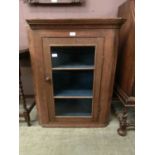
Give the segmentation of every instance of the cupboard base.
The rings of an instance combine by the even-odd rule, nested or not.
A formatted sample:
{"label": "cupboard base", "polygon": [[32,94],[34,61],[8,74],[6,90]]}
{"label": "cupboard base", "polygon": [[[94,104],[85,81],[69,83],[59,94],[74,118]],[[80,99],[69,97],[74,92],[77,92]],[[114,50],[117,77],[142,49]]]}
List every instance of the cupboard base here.
{"label": "cupboard base", "polygon": [[110,123],[108,122],[103,124],[95,123],[88,123],[90,124],[84,123],[85,124],[78,123],[72,124],[74,123],[70,124],[72,123],[68,124],[70,123],[64,123],[66,124],[62,123],[58,122],[60,123],[53,123],[45,124],[41,124],[42,127],[51,128],[58,128],[56,127],[61,128],[98,128],[105,127]]}

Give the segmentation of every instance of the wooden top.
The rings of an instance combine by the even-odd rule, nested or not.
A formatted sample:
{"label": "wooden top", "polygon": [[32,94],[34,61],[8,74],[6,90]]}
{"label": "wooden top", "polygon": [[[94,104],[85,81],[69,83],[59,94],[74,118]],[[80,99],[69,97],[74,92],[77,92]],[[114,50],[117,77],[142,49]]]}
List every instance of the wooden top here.
{"label": "wooden top", "polygon": [[117,29],[127,20],[120,18],[110,18],[106,19],[28,19],[26,20],[29,25],[31,28],[32,29],[51,29],[68,28],[72,28],[70,27],[77,28],[92,28],[117,28]]}
{"label": "wooden top", "polygon": [[80,0],[75,0],[77,1],[73,0],[59,0],[55,2],[52,0],[26,0],[28,3],[33,4],[46,4],[57,5],[61,4],[65,5],[70,4],[80,4],[84,1]]}

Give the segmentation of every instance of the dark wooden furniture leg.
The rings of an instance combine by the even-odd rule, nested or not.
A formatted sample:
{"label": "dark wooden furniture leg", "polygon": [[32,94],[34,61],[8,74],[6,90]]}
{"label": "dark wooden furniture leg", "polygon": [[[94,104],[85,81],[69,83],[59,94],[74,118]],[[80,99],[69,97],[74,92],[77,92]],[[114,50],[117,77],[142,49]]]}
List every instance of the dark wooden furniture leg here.
{"label": "dark wooden furniture leg", "polygon": [[135,97],[131,96],[130,97],[123,91],[118,87],[115,87],[115,91],[114,92],[117,97],[117,101],[115,98],[116,103],[115,101],[115,104],[113,99],[112,109],[114,113],[117,117],[119,121],[119,129],[118,127],[117,131],[120,136],[126,136],[128,128],[129,129],[135,129],[135,125],[134,121],[135,115],[134,117],[135,109],[134,111],[135,107]]}
{"label": "dark wooden furniture leg", "polygon": [[28,126],[31,126],[30,119],[30,113],[35,105],[35,102],[32,102],[29,108],[27,107],[26,100],[26,96],[25,96],[23,87],[21,78],[21,74],[20,67],[19,68],[19,92],[20,90],[19,95],[19,103],[21,101],[23,109],[23,112],[19,113],[19,117],[24,117],[25,121],[26,121]]}
{"label": "dark wooden furniture leg", "polygon": [[24,112],[24,116],[25,120],[26,121],[28,126],[31,126],[29,113],[28,112]]}
{"label": "dark wooden furniture leg", "polygon": [[128,108],[124,107],[122,115],[122,117],[119,117],[119,120],[120,126],[117,131],[120,136],[126,136],[127,130],[126,132],[127,126],[127,118],[128,112],[127,114],[127,109]]}

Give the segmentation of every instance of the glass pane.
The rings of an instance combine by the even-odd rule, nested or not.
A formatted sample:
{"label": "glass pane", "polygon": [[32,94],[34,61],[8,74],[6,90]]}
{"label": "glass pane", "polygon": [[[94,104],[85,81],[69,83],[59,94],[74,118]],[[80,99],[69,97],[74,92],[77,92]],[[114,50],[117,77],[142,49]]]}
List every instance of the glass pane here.
{"label": "glass pane", "polygon": [[62,47],[62,46],[60,47],[51,47],[52,66],[54,68],[58,67],[62,68],[62,67],[66,68],[70,68],[79,67],[79,68],[86,67],[90,67],[94,66],[94,55],[95,47],[91,46],[66,46]]}
{"label": "glass pane", "polygon": [[53,71],[53,80],[54,96],[90,96],[90,97],[92,96],[93,82],[93,71],[92,71],[86,70],[88,71]]}
{"label": "glass pane", "polygon": [[56,112],[56,116],[91,116],[92,110],[92,100],[90,99],[55,99],[55,106]]}
{"label": "glass pane", "polygon": [[58,47],[60,46],[54,46],[56,47],[51,47],[51,51],[52,69],[53,67],[52,74],[53,86],[55,102],[55,110],[56,116],[91,116],[92,110],[93,87],[94,58],[95,54],[95,47],[93,46],[64,46]]}

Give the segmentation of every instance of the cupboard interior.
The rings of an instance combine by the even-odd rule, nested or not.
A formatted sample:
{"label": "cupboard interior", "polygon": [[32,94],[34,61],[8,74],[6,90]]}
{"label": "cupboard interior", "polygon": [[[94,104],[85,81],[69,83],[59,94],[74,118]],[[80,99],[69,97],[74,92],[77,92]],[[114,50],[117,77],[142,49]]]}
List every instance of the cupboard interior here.
{"label": "cupboard interior", "polygon": [[52,66],[54,69],[57,68],[92,68],[94,67],[94,63],[95,47],[93,46],[53,46],[55,47],[51,47],[51,58]]}
{"label": "cupboard interior", "polygon": [[92,98],[93,92],[93,71],[89,70],[85,71],[81,70],[83,71],[75,70],[77,71],[53,71],[53,75],[52,80],[53,78],[53,83],[54,97],[65,96],[83,96]]}
{"label": "cupboard interior", "polygon": [[91,116],[92,112],[92,99],[55,99],[55,112],[56,116]]}

